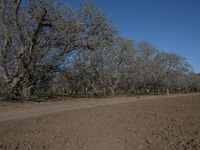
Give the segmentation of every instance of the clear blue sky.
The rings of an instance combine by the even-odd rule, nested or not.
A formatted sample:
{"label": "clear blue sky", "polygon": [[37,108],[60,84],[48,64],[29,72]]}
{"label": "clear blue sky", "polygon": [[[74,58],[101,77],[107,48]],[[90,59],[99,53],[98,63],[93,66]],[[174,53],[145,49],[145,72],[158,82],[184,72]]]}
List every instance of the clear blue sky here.
{"label": "clear blue sky", "polygon": [[[164,50],[170,52],[174,52],[183,56],[187,58],[189,63],[193,66],[195,72],[200,72],[200,0],[91,0],[95,4],[105,13],[111,17],[113,21],[114,26],[118,29],[123,36],[135,40],[145,40],[149,41],[156,47]],[[72,5],[78,5],[79,1],[77,0],[71,0]]]}

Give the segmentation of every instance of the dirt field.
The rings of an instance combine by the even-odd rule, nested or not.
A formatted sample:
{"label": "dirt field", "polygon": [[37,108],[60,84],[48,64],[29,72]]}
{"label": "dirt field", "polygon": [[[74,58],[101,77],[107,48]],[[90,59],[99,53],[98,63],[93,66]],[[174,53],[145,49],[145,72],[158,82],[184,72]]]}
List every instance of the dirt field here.
{"label": "dirt field", "polygon": [[189,95],[163,96],[157,96],[137,98],[120,98],[89,100],[83,100],[55,102],[39,103],[15,104],[0,103],[0,150],[84,150],[200,150],[200,94],[191,94]]}

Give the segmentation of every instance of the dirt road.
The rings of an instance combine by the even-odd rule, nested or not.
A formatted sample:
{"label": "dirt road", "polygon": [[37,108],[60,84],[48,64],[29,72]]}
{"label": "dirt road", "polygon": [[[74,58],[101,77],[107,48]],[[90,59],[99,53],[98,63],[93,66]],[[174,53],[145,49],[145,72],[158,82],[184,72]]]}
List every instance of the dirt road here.
{"label": "dirt road", "polygon": [[0,122],[3,121],[21,119],[25,118],[38,116],[53,113],[59,112],[66,111],[81,109],[85,109],[99,106],[110,105],[131,102],[136,101],[156,99],[164,99],[172,97],[182,97],[187,95],[172,95],[170,96],[153,96],[133,97],[129,97],[111,98],[107,98],[91,99],[93,98],[87,99],[73,99],[65,101],[56,101],[50,102],[36,103],[30,102],[32,103],[7,103],[7,105],[4,103],[0,103]]}
{"label": "dirt road", "polygon": [[159,149],[162,150],[167,149],[171,150],[184,149],[200,149],[200,94],[192,94],[190,95],[162,96],[154,96],[139,98],[120,98],[102,99],[94,100],[90,99],[86,100],[67,101],[30,104],[0,105],[0,150],[7,150],[18,149],[26,150],[30,149],[39,150],[49,149],[56,150],[131,150],[144,150],[148,149],[153,150]]}
{"label": "dirt road", "polygon": [[166,98],[166,96],[147,96],[142,98],[130,97],[113,98],[101,99],[103,98],[95,99],[80,99],[82,100],[77,99],[65,101],[44,102],[42,103],[25,103],[27,104],[14,103],[14,106],[10,104],[6,106],[1,106],[0,104],[0,122],[3,121],[20,119],[25,118],[38,116],[46,114],[54,113],[58,112],[74,110],[81,109],[85,109],[94,107],[98,106],[111,105],[123,103],[136,101],[141,100],[157,99],[163,97],[161,98]]}

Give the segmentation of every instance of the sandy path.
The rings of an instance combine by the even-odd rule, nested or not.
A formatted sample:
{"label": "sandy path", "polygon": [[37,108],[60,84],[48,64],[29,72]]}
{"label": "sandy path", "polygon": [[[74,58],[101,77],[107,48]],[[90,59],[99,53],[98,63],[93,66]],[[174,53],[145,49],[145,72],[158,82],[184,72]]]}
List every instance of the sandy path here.
{"label": "sandy path", "polygon": [[[15,106],[7,107],[0,107],[0,122],[3,121],[13,120],[26,118],[30,117],[34,117],[47,114],[60,112],[73,110],[90,108],[99,106],[112,105],[116,104],[125,103],[136,101],[146,100],[157,99],[163,99],[177,97],[182,97],[187,95],[172,95],[170,96],[146,96],[138,98],[134,97],[126,97],[116,98],[96,99],[86,99],[75,101],[67,101],[39,103],[33,104],[23,104]],[[194,94],[189,94],[192,95],[196,95]]]}

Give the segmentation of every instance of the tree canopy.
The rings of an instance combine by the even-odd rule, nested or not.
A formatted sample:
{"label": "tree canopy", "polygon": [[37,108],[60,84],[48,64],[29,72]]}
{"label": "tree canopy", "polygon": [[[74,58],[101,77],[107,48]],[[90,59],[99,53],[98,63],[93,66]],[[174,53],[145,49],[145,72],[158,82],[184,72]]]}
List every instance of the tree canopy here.
{"label": "tree canopy", "polygon": [[81,5],[80,9],[76,10],[67,5],[59,5],[56,1],[44,0],[1,0],[0,5],[0,75],[1,93],[5,94],[11,99],[29,99],[33,95],[41,91],[50,91],[56,94],[77,95],[104,95],[148,93],[177,92],[200,91],[200,79],[199,75],[193,73],[191,66],[187,63],[186,59],[176,54],[168,53],[153,47],[151,43],[143,41],[137,42],[121,37],[113,26],[109,18],[96,7],[92,3],[86,2]]}

